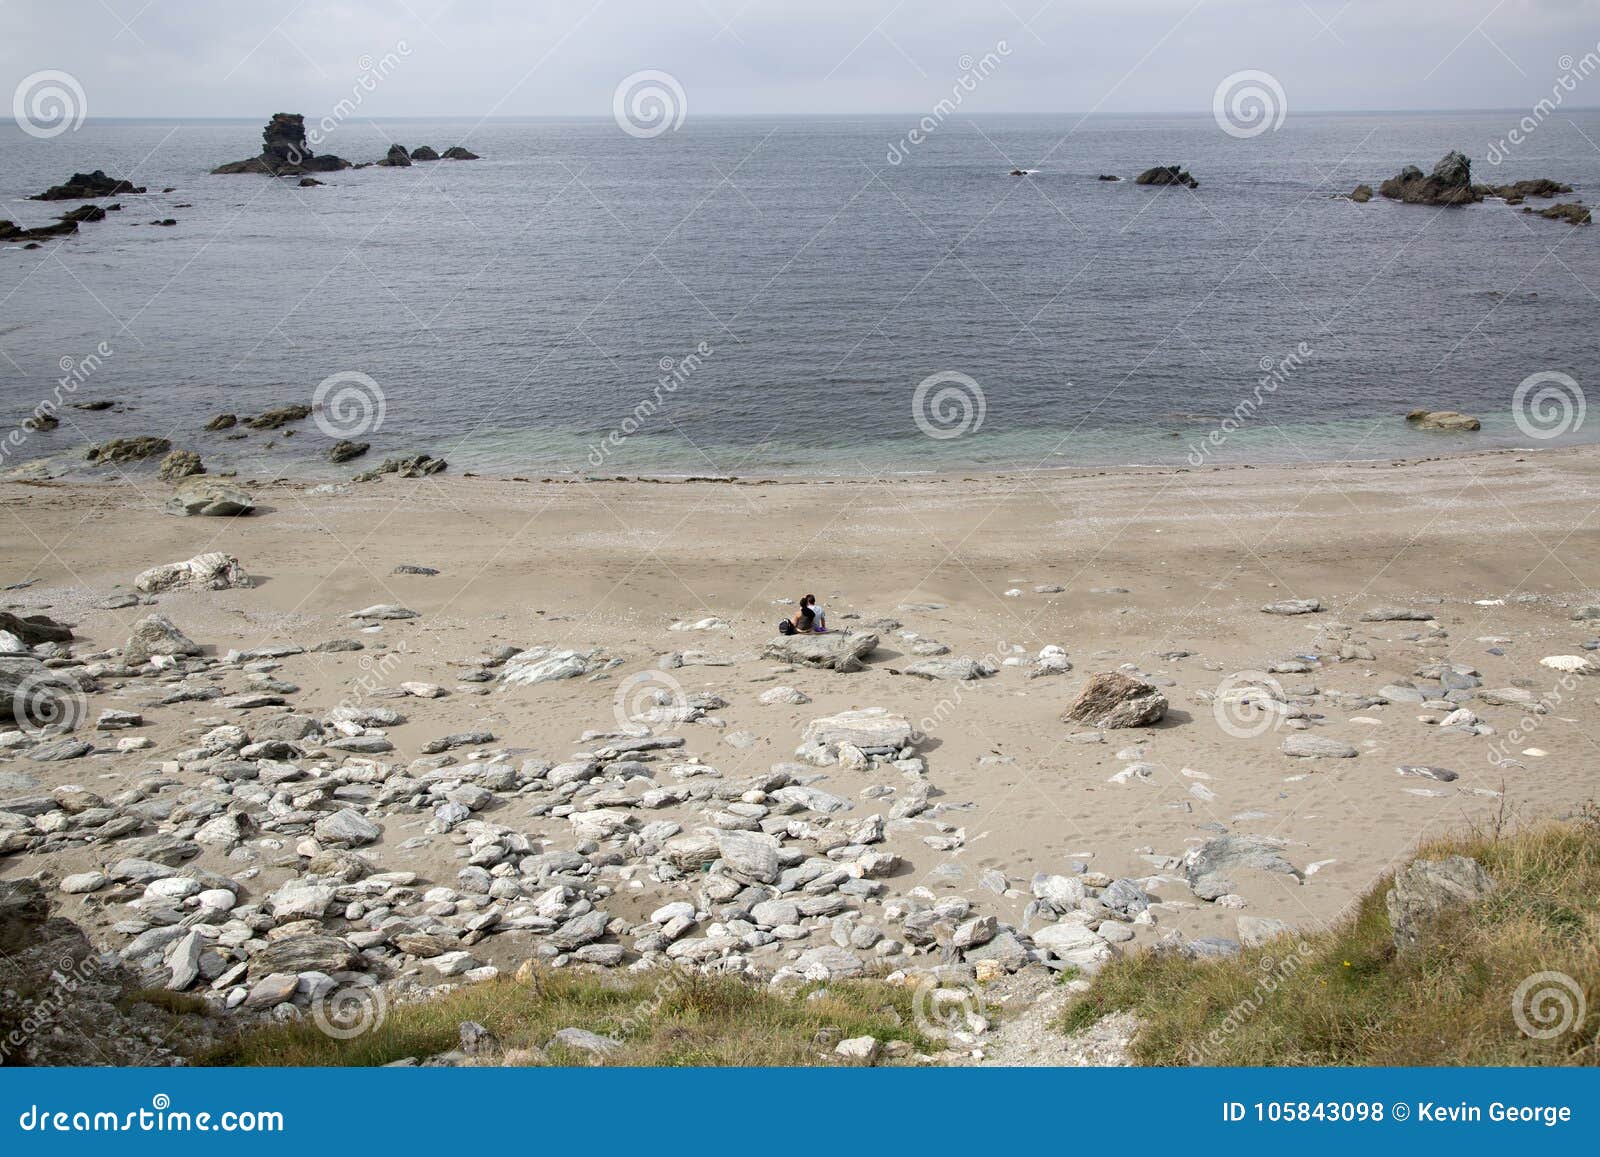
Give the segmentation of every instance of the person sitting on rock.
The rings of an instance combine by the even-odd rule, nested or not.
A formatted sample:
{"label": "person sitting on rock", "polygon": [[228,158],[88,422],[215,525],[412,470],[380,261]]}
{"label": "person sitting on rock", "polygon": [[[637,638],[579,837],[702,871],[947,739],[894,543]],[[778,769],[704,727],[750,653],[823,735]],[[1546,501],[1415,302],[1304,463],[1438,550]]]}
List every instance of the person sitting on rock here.
{"label": "person sitting on rock", "polygon": [[827,629],[824,614],[820,608],[816,606],[816,599],[814,595],[808,594],[802,597],[799,609],[791,620],[797,633],[826,633]]}

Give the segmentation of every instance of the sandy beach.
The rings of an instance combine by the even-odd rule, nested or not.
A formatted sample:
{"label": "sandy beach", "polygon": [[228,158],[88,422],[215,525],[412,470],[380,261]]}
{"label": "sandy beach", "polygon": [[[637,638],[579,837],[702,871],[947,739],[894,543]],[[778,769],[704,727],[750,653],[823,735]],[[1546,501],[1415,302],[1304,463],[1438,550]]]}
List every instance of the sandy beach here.
{"label": "sandy beach", "polygon": [[[1010,924],[1023,921],[1033,875],[1081,870],[1144,880],[1163,903],[1135,939],[1234,937],[1241,914],[1320,927],[1424,837],[1470,825],[1563,814],[1600,794],[1594,742],[1595,696],[1539,659],[1576,654],[1595,631],[1574,619],[1597,563],[1600,450],[1567,448],[1376,464],[757,483],[548,483],[445,476],[330,488],[240,479],[261,504],[250,518],[177,518],[161,512],[165,488],[147,477],[111,484],[9,484],[0,488],[5,538],[6,607],[71,622],[83,648],[120,648],[148,606],[94,609],[149,567],[216,550],[239,558],[252,587],[160,593],[158,608],[210,654],[352,637],[367,650],[285,656],[273,676],[293,683],[292,706],[314,715],[409,679],[437,683],[453,694],[405,701],[406,724],[386,730],[401,762],[446,733],[493,731],[486,749],[562,763],[587,731],[615,732],[628,679],[726,699],[706,720],[667,726],[691,755],[738,781],[792,759],[808,721],[854,708],[882,707],[913,722],[946,849],[922,841],[935,826],[893,825],[883,846],[906,861],[893,886],[965,896]],[[196,701],[144,710],[151,750],[53,763],[2,760],[46,790],[73,782],[105,796],[150,774],[216,722],[254,723],[284,707],[231,712]],[[1221,831],[1278,837],[1304,878],[1251,872],[1239,909],[1198,901],[1179,880],[1183,853]],[[815,591],[834,630],[874,629],[881,643],[859,673],[785,668],[758,653],[793,598]],[[1495,734],[1441,732],[1442,709],[1369,699],[1442,661],[1479,672],[1483,688],[1522,688],[1555,705],[1525,728],[1526,707],[1467,704]],[[1171,708],[1158,726],[1093,733],[1061,717],[1084,677],[1123,667],[1160,686]],[[600,653],[619,662],[599,676],[508,688],[494,678],[485,653],[539,646]],[[1243,738],[1220,727],[1211,697],[1237,672],[1271,673],[1270,678],[1308,718],[1257,725]],[[462,850],[445,836],[421,839],[427,814],[389,819],[376,860],[448,884]],[[965,682],[907,676],[919,639],[999,666],[994,676]],[[107,857],[95,844],[0,861],[5,874],[86,872]],[[850,820],[869,812],[881,769],[814,768],[815,786],[856,803]],[[1355,758],[1291,758],[1281,746],[1304,731],[1352,747]],[[656,886],[618,889],[614,912],[637,921],[665,901]],[[346,616],[372,604],[401,604],[419,616],[363,631]],[[1049,644],[1065,648],[1073,669],[1030,679],[1027,662]],[[140,689],[105,679],[89,709],[124,708]],[[1290,599],[1319,599],[1322,612],[1279,617],[1260,607]],[[478,956],[513,966],[525,947],[498,936]],[[1380,606],[1418,609],[1432,620],[1361,622]],[[249,890],[259,896],[294,873],[268,860]],[[810,703],[763,705],[756,697],[777,685],[798,688]],[[113,923],[119,909],[78,901],[86,927]],[[1450,782],[1396,774],[1400,766],[1450,769]],[[405,564],[438,569],[433,576],[392,573]],[[210,847],[202,863],[222,870],[230,862]],[[519,827],[514,803],[492,818]]]}

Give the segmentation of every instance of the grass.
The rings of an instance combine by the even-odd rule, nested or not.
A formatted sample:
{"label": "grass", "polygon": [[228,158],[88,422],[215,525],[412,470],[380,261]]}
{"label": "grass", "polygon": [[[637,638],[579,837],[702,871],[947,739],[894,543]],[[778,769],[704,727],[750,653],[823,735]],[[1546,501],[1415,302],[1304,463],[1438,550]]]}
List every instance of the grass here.
{"label": "grass", "polygon": [[[1390,879],[1381,880],[1341,921],[1322,934],[1285,937],[1221,961],[1190,960],[1172,952],[1151,952],[1116,960],[1099,974],[1087,994],[1066,1009],[1059,1027],[1074,1032],[1115,1011],[1132,1010],[1142,1023],[1131,1050],[1137,1063],[1156,1065],[1600,1065],[1600,814],[1591,806],[1582,820],[1541,824],[1509,834],[1499,830],[1432,842],[1417,850],[1417,859],[1463,855],[1478,859],[1499,886],[1485,901],[1447,913],[1413,951],[1396,952],[1385,907]],[[1564,973],[1581,991],[1588,1017],[1568,1031],[1539,1040],[1521,1031],[1513,1013],[1514,996],[1527,978],[1539,972]],[[1552,1027],[1561,1013],[1558,1003],[1528,998],[1523,1008],[1557,1014],[1548,1022],[1530,1018],[1533,1028]],[[1560,992],[1543,983],[1533,989]]]}
{"label": "grass", "polygon": [[[911,1052],[938,1048],[914,1030],[911,989],[872,981],[855,981],[776,992],[734,977],[711,977],[663,972],[616,977],[596,972],[550,970],[522,979],[505,979],[463,987],[440,998],[390,1006],[378,1026],[350,1040],[332,1039],[309,1018],[242,1032],[198,1063],[218,1065],[287,1066],[374,1066],[409,1057],[421,1058],[457,1048],[461,1022],[477,1021],[501,1041],[503,1063],[545,1065],[716,1066],[793,1066],[837,1063],[832,1054],[836,1041],[862,1036],[907,1043]],[[545,1048],[558,1029],[578,1027],[621,1040],[622,1046],[601,1058],[581,1049]]]}

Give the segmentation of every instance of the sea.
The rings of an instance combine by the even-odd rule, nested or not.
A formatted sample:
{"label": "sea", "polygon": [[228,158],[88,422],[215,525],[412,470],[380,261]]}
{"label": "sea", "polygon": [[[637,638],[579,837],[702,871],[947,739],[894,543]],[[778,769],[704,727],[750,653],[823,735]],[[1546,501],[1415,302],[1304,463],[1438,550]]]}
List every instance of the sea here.
{"label": "sea", "polygon": [[[646,137],[611,119],[353,120],[333,127],[317,151],[376,161],[391,144],[470,147],[481,159],[330,172],[322,185],[209,170],[258,152],[267,111],[257,120],[96,120],[46,139],[0,124],[0,217],[31,227],[73,206],[27,199],[75,172],[99,169],[148,187],[102,220],[35,249],[0,244],[0,429],[12,429],[48,402],[62,422],[0,443],[0,470],[89,471],[83,449],[113,436],[156,435],[199,452],[212,469],[332,479],[388,456],[426,452],[465,472],[578,476],[872,475],[1378,459],[1499,447],[1541,449],[1596,439],[1584,392],[1600,390],[1600,233],[1493,201],[1452,209],[1336,197],[1461,149],[1485,184],[1549,176],[1590,202],[1600,190],[1600,110],[1563,110],[1510,139],[1526,112],[1296,114],[1247,136],[1209,116],[696,117]],[[206,431],[216,414],[247,416],[292,403],[317,405],[313,417],[272,431]],[[1412,408],[1464,411],[1482,420],[1478,432],[1419,431],[1404,420]],[[1191,172],[1199,187],[1136,185],[1139,171],[1173,163]],[[365,458],[336,466],[327,452],[341,438],[371,445]]]}

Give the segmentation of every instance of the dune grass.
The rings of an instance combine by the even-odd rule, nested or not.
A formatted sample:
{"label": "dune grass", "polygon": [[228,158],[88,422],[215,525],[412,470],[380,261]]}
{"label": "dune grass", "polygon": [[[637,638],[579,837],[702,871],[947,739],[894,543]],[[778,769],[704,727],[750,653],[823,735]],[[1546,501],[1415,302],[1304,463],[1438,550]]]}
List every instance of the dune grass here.
{"label": "dune grass", "polygon": [[[1223,961],[1189,960],[1175,953],[1145,953],[1116,961],[1097,975],[1090,990],[1062,1014],[1061,1029],[1074,1032],[1115,1011],[1132,1010],[1142,1022],[1132,1048],[1137,1062],[1154,1065],[1600,1065],[1600,814],[1591,806],[1581,819],[1435,841],[1418,849],[1416,859],[1463,855],[1478,859],[1498,885],[1487,899],[1441,918],[1415,950],[1396,952],[1384,903],[1391,881],[1384,878],[1326,933],[1285,937]],[[1557,1027],[1566,1007],[1587,1009],[1585,1020],[1542,1040],[1521,1030],[1512,1009],[1521,985],[1538,972],[1565,975],[1529,985],[1520,1000],[1526,1022],[1536,1031]]]}
{"label": "dune grass", "polygon": [[[461,1023],[475,1020],[495,1034],[503,1047],[493,1063],[530,1065],[775,1066],[838,1064],[832,1049],[839,1040],[865,1036],[906,1043],[905,1052],[937,1048],[914,1029],[911,989],[860,980],[777,993],[738,978],[657,972],[618,977],[596,972],[549,970],[522,977],[463,987],[440,998],[390,1006],[374,1028],[346,1041],[328,1036],[309,1018],[242,1032],[200,1062],[217,1065],[302,1066],[375,1066],[410,1057],[421,1059],[457,1048]],[[605,1055],[560,1046],[546,1047],[559,1029],[579,1027],[623,1042]]]}

